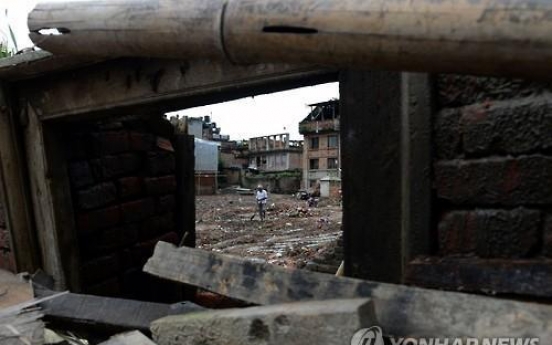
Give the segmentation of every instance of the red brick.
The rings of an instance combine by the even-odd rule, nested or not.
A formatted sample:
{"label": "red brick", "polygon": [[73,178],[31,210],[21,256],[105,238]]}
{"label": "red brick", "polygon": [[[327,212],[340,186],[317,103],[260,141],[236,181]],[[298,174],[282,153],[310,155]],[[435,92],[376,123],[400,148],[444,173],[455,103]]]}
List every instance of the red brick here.
{"label": "red brick", "polygon": [[476,248],[477,231],[475,215],[473,212],[457,211],[453,211],[445,214],[440,221],[438,226],[439,244],[439,253],[442,255],[460,254],[475,253]]}
{"label": "red brick", "polygon": [[117,199],[117,190],[114,183],[108,182],[110,183],[102,183],[94,186],[85,190],[80,191],[77,193],[78,205],[80,209],[88,210],[100,207],[105,206],[113,202]]}
{"label": "red brick", "polygon": [[105,155],[125,152],[129,150],[129,137],[127,131],[107,131],[93,134],[93,140],[95,152],[99,155]]}
{"label": "red brick", "polygon": [[508,206],[541,205],[552,204],[552,158],[540,155],[532,155],[515,158],[506,157],[470,160],[463,160],[441,161],[435,164],[435,181],[438,197],[442,199],[457,205],[483,206],[498,205]]}
{"label": "red brick", "polygon": [[461,152],[461,142],[460,111],[457,109],[444,109],[436,114],[434,124],[434,138],[437,158],[442,159],[452,159],[457,157]]}
{"label": "red brick", "polygon": [[176,207],[176,200],[174,195],[167,195],[161,197],[157,199],[157,213],[159,213],[174,212]]}
{"label": "red brick", "polygon": [[115,254],[105,256],[83,263],[81,267],[81,278],[84,285],[93,285],[114,277],[117,275],[119,268],[118,256]]}
{"label": "red brick", "polygon": [[153,215],[155,211],[155,204],[154,199],[148,198],[150,199],[143,199],[122,204],[121,207],[122,218],[124,222],[128,222],[139,221],[147,218]]}
{"label": "red brick", "polygon": [[129,133],[130,149],[134,151],[148,151],[155,147],[156,138],[154,135],[147,133],[143,133],[134,131],[130,131]]}
{"label": "red brick", "polygon": [[166,176],[153,178],[149,178],[145,179],[146,192],[150,195],[164,195],[168,194],[175,193],[176,189],[176,180],[174,175],[170,175]]}
{"label": "red brick", "polygon": [[162,215],[151,218],[142,224],[140,234],[140,240],[144,241],[146,240],[150,240],[166,233],[175,231],[176,227],[173,213],[167,213]]}
{"label": "red brick", "polygon": [[159,176],[174,173],[175,169],[175,160],[173,152],[149,152],[146,161],[146,166],[149,176]]}
{"label": "red brick", "polygon": [[94,177],[92,171],[88,162],[86,161],[80,161],[82,162],[71,163],[69,166],[69,175],[71,184],[76,188],[80,188],[88,186],[94,183]]}
{"label": "red brick", "polygon": [[446,214],[439,224],[439,249],[440,255],[445,256],[459,254],[476,254],[480,257],[487,258],[523,258],[536,256],[540,239],[541,215],[540,211],[521,208],[511,210],[481,209],[473,211],[454,211]]}
{"label": "red brick", "polygon": [[85,287],[84,292],[91,295],[110,297],[116,297],[120,296],[121,292],[120,282],[118,278],[114,278],[107,280],[95,285]]}
{"label": "red brick", "polygon": [[119,179],[117,184],[118,186],[119,196],[121,199],[125,199],[138,197],[142,195],[144,191],[144,183],[143,178],[139,177],[127,177],[125,178]]}
{"label": "red brick", "polygon": [[112,207],[93,211],[85,213],[79,213],[77,216],[77,225],[78,231],[83,234],[91,233],[104,228],[112,227],[120,223],[121,217],[120,209],[117,205]]}
{"label": "red brick", "polygon": [[92,168],[94,173],[98,179],[102,179],[104,180],[131,174],[140,170],[142,166],[142,159],[138,154],[130,153],[112,156],[107,156],[91,161]]}

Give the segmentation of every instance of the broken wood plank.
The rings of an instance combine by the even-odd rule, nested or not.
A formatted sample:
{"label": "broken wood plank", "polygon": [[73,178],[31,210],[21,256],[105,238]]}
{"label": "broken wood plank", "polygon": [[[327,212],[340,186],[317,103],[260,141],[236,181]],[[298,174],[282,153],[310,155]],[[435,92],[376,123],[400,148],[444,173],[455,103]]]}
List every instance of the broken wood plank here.
{"label": "broken wood plank", "polygon": [[373,300],[378,321],[388,335],[399,336],[407,336],[414,334],[421,336],[445,336],[494,337],[498,336],[523,337],[529,335],[543,339],[552,339],[552,306],[512,301],[452,292],[446,292],[346,278],[306,271],[285,269],[267,264],[254,263],[243,259],[185,247],[177,248],[169,243],[159,242],[152,257],[144,267],[144,271],[160,277],[193,285],[234,298],[258,304],[275,304],[302,301],[347,298],[368,297]]}
{"label": "broken wood plank", "polygon": [[65,324],[83,324],[89,327],[94,326],[100,328],[105,328],[122,330],[132,330],[136,329],[145,331],[149,330],[151,322],[162,317],[175,314],[183,314],[203,310],[203,308],[190,302],[174,304],[173,305],[122,299],[70,293],[62,297],[47,302],[42,304],[43,311],[46,316],[53,321],[59,321]]}
{"label": "broken wood plank", "polygon": [[200,344],[223,345],[254,345],[261,344],[270,345],[285,344],[296,345],[308,343],[320,345],[349,344],[352,337],[359,329],[371,327],[377,324],[374,314],[374,307],[370,299],[339,299],[323,301],[303,302],[257,307],[211,311],[167,317],[153,322],[151,328],[154,340],[160,345],[187,345]]}
{"label": "broken wood plank", "polygon": [[107,341],[101,343],[98,345],[156,345],[153,341],[138,331],[133,331],[125,333],[116,335],[112,337]]}

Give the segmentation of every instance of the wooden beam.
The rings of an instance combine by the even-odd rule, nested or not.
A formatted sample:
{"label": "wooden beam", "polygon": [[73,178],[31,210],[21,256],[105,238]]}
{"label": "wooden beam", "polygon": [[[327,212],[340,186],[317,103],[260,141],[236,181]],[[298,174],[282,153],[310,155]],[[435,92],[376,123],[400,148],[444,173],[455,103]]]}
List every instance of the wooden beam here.
{"label": "wooden beam", "polygon": [[536,296],[546,298],[552,297],[552,262],[548,260],[512,260],[498,259],[490,260],[471,258],[450,258],[446,259],[438,258],[425,258],[408,263],[406,270],[406,283],[414,285],[431,288],[486,293],[509,294]]}
{"label": "wooden beam", "polygon": [[101,116],[124,113],[159,113],[165,111],[172,111],[194,106],[215,103],[248,96],[338,80],[336,71],[302,66],[283,65],[269,65],[237,66],[232,64],[207,61],[196,61],[137,59],[118,59],[80,69],[70,73],[61,73],[55,78],[42,78],[21,82],[16,85],[28,101],[43,112],[39,115],[40,120],[61,119],[82,119],[84,115],[88,117]]}
{"label": "wooden beam", "polygon": [[373,300],[377,319],[387,335],[400,336],[410,336],[414,334],[421,336],[446,337],[466,336],[473,337],[497,337],[497,335],[511,337],[538,337],[549,340],[552,336],[552,306],[518,302],[465,294],[422,289],[390,284],[372,282],[300,270],[291,270],[268,264],[253,263],[244,259],[185,247],[177,248],[171,244],[159,242],[152,257],[144,267],[144,271],[163,278],[194,285],[221,294],[257,304],[275,304],[302,301],[323,300],[327,299],[368,297]]}
{"label": "wooden beam", "polygon": [[99,344],[100,345],[155,345],[155,343],[151,340],[138,331],[134,331],[116,335],[112,337],[108,340]]}
{"label": "wooden beam", "polygon": [[[242,64],[283,62],[288,63],[306,63],[345,67],[361,67],[384,70],[528,76],[545,78],[552,70],[552,22],[547,19],[552,9],[552,3],[545,1],[444,0],[437,3],[432,0],[409,2],[394,0],[302,0],[268,0],[259,2],[254,0],[209,0],[176,2],[169,0],[116,1],[89,1],[64,4],[46,2],[39,4],[29,16],[30,37],[39,47],[57,54],[120,56],[136,56],[196,59],[217,58]],[[41,29],[59,29],[56,35],[42,34]]]}
{"label": "wooden beam", "polygon": [[30,177],[30,185],[34,208],[34,215],[40,248],[42,255],[42,263],[44,271],[53,277],[55,281],[55,290],[64,290],[67,286],[66,275],[63,268],[61,251],[56,220],[56,212],[72,212],[62,209],[56,211],[53,198],[55,193],[52,188],[51,181],[52,162],[48,162],[45,144],[45,135],[43,125],[40,121],[35,109],[31,106],[27,106],[26,113],[28,124],[25,130],[25,144]]}
{"label": "wooden beam", "polygon": [[96,296],[69,293],[66,295],[41,304],[42,310],[50,322],[65,325],[72,324],[78,326],[84,325],[97,329],[114,331],[113,330],[121,331],[138,329],[144,331],[149,331],[150,324],[155,320],[169,315],[190,313],[204,310],[203,308],[192,303],[186,303],[173,305]]}
{"label": "wooden beam", "polygon": [[32,204],[28,188],[27,174],[23,149],[21,129],[18,125],[18,121],[8,100],[8,96],[4,85],[0,83],[0,181],[1,201],[4,206],[7,227],[11,238],[12,250],[15,256],[16,268],[18,272],[33,272],[40,267],[40,256],[38,252],[37,242],[32,214]]}
{"label": "wooden beam", "polygon": [[222,345],[256,345],[260,344],[273,345],[301,345],[308,341],[318,345],[351,344],[361,344],[361,342],[352,343],[351,339],[358,330],[378,325],[374,313],[374,307],[370,299],[339,299],[322,301],[303,302],[256,307],[210,311],[185,315],[170,316],[153,322],[151,327],[154,340],[160,345],[169,345],[177,343],[183,345],[203,344]]}

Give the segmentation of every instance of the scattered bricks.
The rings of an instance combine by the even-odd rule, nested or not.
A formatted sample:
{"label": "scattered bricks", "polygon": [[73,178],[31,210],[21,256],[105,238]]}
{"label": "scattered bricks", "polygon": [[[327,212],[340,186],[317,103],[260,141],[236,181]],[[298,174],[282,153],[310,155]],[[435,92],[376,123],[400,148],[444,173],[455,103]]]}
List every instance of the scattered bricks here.
{"label": "scattered bricks", "polygon": [[504,205],[508,206],[531,205],[542,205],[552,203],[552,158],[538,155],[522,156],[518,158],[494,158],[471,160],[462,160],[442,161],[435,163],[435,183],[438,197],[455,204],[478,206],[489,205]]}
{"label": "scattered bricks", "polygon": [[68,169],[69,173],[70,181],[73,186],[77,188],[81,188],[90,185],[94,183],[94,177],[91,169],[89,163],[85,161],[80,161],[82,162],[78,162],[70,164]]}
{"label": "scattered bricks", "polygon": [[92,169],[97,177],[104,180],[131,174],[139,170],[142,165],[142,158],[137,154],[129,153],[115,156],[107,156],[91,161]]}
{"label": "scattered bricks", "polygon": [[159,237],[160,235],[175,231],[176,227],[173,213],[169,213],[151,218],[142,224],[140,235],[140,240],[148,240]]}
{"label": "scattered bricks", "polygon": [[124,152],[129,150],[129,137],[127,131],[106,131],[104,132],[96,133],[92,135],[93,140],[94,150],[96,154],[101,155],[106,155],[120,153]]}
{"label": "scattered bricks", "polygon": [[78,204],[79,208],[86,210],[92,209],[108,205],[117,199],[117,190],[114,183],[102,183],[85,190],[79,191],[77,194]]}
{"label": "scattered bricks", "polygon": [[121,215],[119,206],[116,206],[108,208],[93,211],[85,213],[79,213],[77,216],[77,226],[78,230],[83,235],[89,234],[101,229],[112,227],[118,224],[121,220]]}
{"label": "scattered bricks", "polygon": [[537,99],[531,98],[515,101],[507,101],[487,106],[481,105],[469,107],[462,109],[463,145],[464,151],[469,154],[481,155],[494,153],[499,154],[512,154],[517,155],[552,148],[552,105],[550,97]]}
{"label": "scattered bricks", "polygon": [[170,194],[175,193],[176,189],[176,179],[174,175],[167,176],[154,178],[149,178],[145,179],[146,192],[150,195],[156,196]]}
{"label": "scattered bricks", "polygon": [[439,253],[444,256],[449,255],[475,253],[476,247],[476,238],[477,224],[474,212],[456,211],[445,213],[438,225],[439,247]]}
{"label": "scattered bricks", "polygon": [[167,195],[161,197],[157,199],[157,213],[174,212],[176,207],[176,200],[174,195]]}
{"label": "scattered bricks", "polygon": [[173,152],[149,152],[146,161],[146,165],[149,176],[157,176],[170,174],[175,172],[175,160]]}
{"label": "scattered bricks", "polygon": [[552,90],[552,83],[543,83],[533,82],[517,79],[486,77],[479,77],[459,75],[442,74],[437,76],[438,104],[440,108],[447,107],[459,107],[491,100],[510,100],[510,99],[542,94]]}
{"label": "scattered bricks", "polygon": [[129,131],[129,145],[131,150],[136,151],[148,151],[155,147],[156,138],[154,135],[147,133],[142,133],[134,131]]}
{"label": "scattered bricks", "polygon": [[144,190],[144,183],[143,178],[139,177],[127,177],[118,180],[117,184],[120,198],[125,199],[138,197],[142,195]]}
{"label": "scattered bricks", "polygon": [[131,222],[143,220],[153,215],[155,211],[155,203],[154,199],[148,198],[150,199],[143,199],[122,204],[121,207],[122,220],[125,222]]}
{"label": "scattered bricks", "polygon": [[434,138],[436,149],[436,154],[439,159],[453,159],[460,153],[461,145],[460,110],[455,109],[449,109],[439,112],[436,116],[434,123]]}
{"label": "scattered bricks", "polygon": [[113,278],[92,286],[85,287],[85,293],[92,295],[99,296],[112,297],[116,297],[120,295],[121,290],[118,278]]}
{"label": "scattered bricks", "polygon": [[533,256],[538,248],[540,241],[541,211],[518,208],[513,210],[479,210],[470,212],[469,217],[473,217],[475,222],[477,242],[477,247],[476,252],[478,256],[485,258],[523,258]]}
{"label": "scattered bricks", "polygon": [[81,277],[84,285],[92,285],[108,279],[113,277],[117,274],[119,269],[118,262],[118,256],[115,254],[106,256],[83,263],[81,267]]}

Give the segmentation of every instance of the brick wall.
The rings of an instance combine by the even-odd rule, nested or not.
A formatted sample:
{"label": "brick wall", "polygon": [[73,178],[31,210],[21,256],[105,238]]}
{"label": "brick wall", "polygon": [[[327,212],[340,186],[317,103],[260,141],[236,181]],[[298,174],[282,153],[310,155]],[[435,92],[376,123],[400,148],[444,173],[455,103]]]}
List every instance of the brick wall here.
{"label": "brick wall", "polygon": [[[160,118],[151,120],[136,120],[73,126],[67,128],[69,170],[79,247],[81,284],[85,293],[143,299],[156,299],[167,297],[164,285],[140,271],[151,254],[158,239],[177,244],[181,235],[176,229],[175,221],[176,201],[175,156],[166,143],[173,135],[172,126]],[[160,144],[159,140],[165,140],[165,144]]]}
{"label": "brick wall", "polygon": [[543,287],[551,282],[549,277],[552,272],[552,263],[546,260],[552,257],[552,94],[550,85],[503,79],[450,76],[440,76],[437,81],[438,107],[434,121],[434,184],[436,195],[436,240],[433,261],[421,260],[412,265],[407,278],[411,282],[443,288],[488,291],[552,297],[552,290]]}

